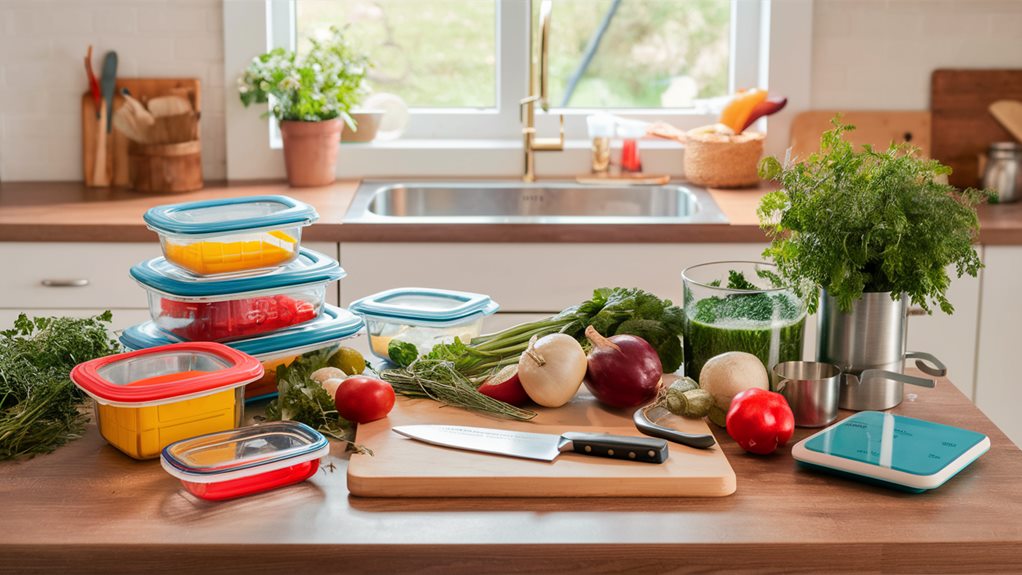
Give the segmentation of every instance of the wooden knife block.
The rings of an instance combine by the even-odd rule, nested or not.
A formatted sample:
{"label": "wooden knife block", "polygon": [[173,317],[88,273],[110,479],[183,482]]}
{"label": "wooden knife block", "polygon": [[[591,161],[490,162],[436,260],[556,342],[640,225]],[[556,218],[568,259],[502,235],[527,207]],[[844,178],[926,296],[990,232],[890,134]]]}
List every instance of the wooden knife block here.
{"label": "wooden knife block", "polygon": [[[119,187],[131,187],[129,151],[130,141],[116,129],[111,129],[106,138],[106,161],[104,167],[104,174],[97,174],[95,168],[98,138],[98,126],[94,104],[90,92],[85,92],[82,96],[82,148],[83,176],[86,186],[95,187],[107,187],[102,183],[105,175],[110,186]],[[201,93],[199,80],[194,78],[117,78],[113,109],[115,113],[125,100],[120,94],[122,88],[127,88],[134,97],[145,104],[150,98],[171,94],[181,95],[188,98],[196,112],[200,112]],[[196,147],[200,146],[196,137]]]}

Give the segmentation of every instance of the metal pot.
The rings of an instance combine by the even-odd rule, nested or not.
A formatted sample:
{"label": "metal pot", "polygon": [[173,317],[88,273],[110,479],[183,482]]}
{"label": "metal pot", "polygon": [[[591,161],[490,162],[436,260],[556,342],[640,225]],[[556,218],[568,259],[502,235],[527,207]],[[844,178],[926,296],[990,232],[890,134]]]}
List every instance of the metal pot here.
{"label": "metal pot", "polygon": [[946,375],[946,367],[933,355],[923,352],[906,352],[908,301],[904,295],[897,300],[892,299],[890,292],[871,292],[862,294],[848,313],[840,311],[836,299],[824,292],[822,297],[818,319],[818,342],[817,361],[835,364],[844,371],[841,389],[840,408],[852,410],[885,410],[897,406],[903,400],[903,384],[908,384],[934,388],[935,380],[903,374],[905,358],[916,359],[916,367],[928,375],[938,377]]}

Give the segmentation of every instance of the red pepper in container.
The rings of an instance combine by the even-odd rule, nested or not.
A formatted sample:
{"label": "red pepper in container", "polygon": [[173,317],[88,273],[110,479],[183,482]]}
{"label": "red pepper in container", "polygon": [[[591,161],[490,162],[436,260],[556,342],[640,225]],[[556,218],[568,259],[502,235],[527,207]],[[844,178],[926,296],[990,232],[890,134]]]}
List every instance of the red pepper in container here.
{"label": "red pepper in container", "polygon": [[334,259],[303,248],[295,261],[274,271],[254,276],[199,280],[162,258],[156,258],[134,266],[131,270],[132,277],[148,291],[152,321],[161,329],[184,339],[195,341],[226,341],[264,334],[307,322],[319,317],[324,305],[327,284],[342,278],[346,274]]}
{"label": "red pepper in container", "polygon": [[247,337],[296,325],[317,318],[319,306],[313,302],[278,294],[273,296],[263,296],[246,299],[202,303],[182,301],[161,297],[161,317],[165,320],[186,320],[180,327],[175,321],[166,322],[172,326],[167,330],[187,340],[221,341]]}

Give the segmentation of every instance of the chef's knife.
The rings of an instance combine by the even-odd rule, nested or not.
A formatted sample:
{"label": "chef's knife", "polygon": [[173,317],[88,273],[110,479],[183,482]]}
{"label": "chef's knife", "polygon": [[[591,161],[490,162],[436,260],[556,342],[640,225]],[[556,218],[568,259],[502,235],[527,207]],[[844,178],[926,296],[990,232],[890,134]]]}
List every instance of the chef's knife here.
{"label": "chef's knife", "polygon": [[435,445],[473,451],[552,462],[561,452],[570,451],[585,455],[651,463],[663,463],[669,456],[667,441],[659,439],[594,433],[568,432],[561,435],[514,431],[486,428],[440,425],[409,425],[392,428],[397,433],[415,440]]}

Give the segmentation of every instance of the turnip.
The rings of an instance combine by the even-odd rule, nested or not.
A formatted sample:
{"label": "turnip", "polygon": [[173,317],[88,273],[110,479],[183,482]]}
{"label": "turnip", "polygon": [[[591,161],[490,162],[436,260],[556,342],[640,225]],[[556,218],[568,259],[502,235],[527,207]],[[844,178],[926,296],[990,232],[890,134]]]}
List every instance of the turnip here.
{"label": "turnip", "polygon": [[699,385],[713,396],[714,403],[709,412],[709,420],[722,427],[725,425],[725,418],[734,396],[748,389],[755,388],[769,390],[768,376],[762,362],[754,355],[744,352],[728,352],[713,357],[704,364],[699,375]]}
{"label": "turnip", "polygon": [[609,406],[619,408],[628,408],[648,404],[656,397],[662,380],[663,371],[661,362],[655,349],[646,341],[640,337],[629,335],[617,335],[605,339],[592,325],[585,330],[586,336],[594,346],[588,357],[588,370],[585,383],[587,387],[599,401]]}
{"label": "turnip", "polygon": [[567,403],[577,392],[585,376],[587,368],[587,361],[585,353],[578,341],[566,334],[556,333],[537,339],[533,337],[530,341],[529,346],[521,355],[518,366],[519,379],[529,397],[538,404],[547,407],[559,407]]}

